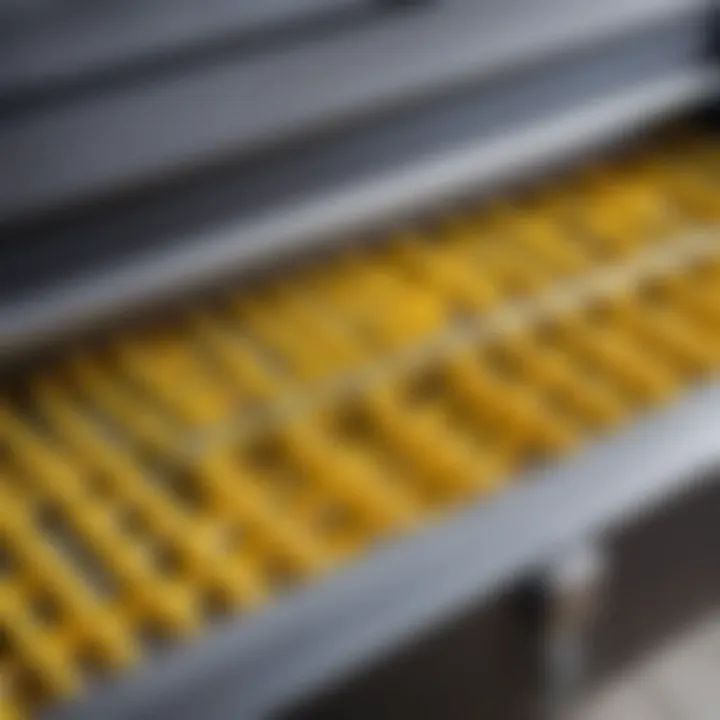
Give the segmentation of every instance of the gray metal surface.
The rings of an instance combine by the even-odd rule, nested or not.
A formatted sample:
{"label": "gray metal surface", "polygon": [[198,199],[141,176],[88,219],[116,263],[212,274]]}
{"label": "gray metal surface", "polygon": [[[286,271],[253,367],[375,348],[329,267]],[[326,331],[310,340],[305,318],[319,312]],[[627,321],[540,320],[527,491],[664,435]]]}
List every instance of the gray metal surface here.
{"label": "gray metal surface", "polygon": [[241,41],[250,33],[356,7],[369,7],[374,0],[264,0],[260,2],[241,2],[230,0],[99,0],[87,3],[64,0],[29,2],[15,2],[14,15],[1,16],[4,4],[0,3],[0,98],[43,91],[52,83],[68,84],[98,74],[107,76],[139,63],[147,63],[173,52],[201,49],[209,43]]}
{"label": "gray metal surface", "polygon": [[462,511],[446,521],[377,550],[353,566],[284,599],[256,615],[217,629],[202,641],[171,656],[137,676],[105,690],[83,704],[51,713],[55,720],[94,718],[262,718],[382,656],[388,650],[469,605],[490,597],[523,574],[543,566],[570,543],[624,523],[703,482],[704,473],[720,463],[720,386],[712,385],[696,391],[675,405],[610,438],[601,441],[555,467],[533,473],[493,499]]}
{"label": "gray metal surface", "polygon": [[116,190],[141,180],[157,179],[201,163],[213,162],[285,138],[389,108],[411,98],[468,82],[488,81],[556,53],[566,52],[614,36],[693,17],[705,17],[708,0],[606,0],[600,3],[579,3],[573,0],[447,0],[423,11],[392,14],[378,25],[363,25],[272,52],[231,57],[154,76],[30,112],[12,113],[0,122],[0,217],[23,213]]}

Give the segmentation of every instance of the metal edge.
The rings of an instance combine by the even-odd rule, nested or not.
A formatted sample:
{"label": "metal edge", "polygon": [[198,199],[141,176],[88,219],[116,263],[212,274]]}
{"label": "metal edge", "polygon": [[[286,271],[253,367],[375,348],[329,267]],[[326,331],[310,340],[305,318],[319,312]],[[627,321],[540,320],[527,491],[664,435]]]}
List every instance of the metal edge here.
{"label": "metal edge", "polygon": [[433,526],[374,551],[360,561],[281,600],[258,614],[218,628],[194,647],[187,647],[79,704],[47,714],[51,720],[146,717],[161,718],[262,718],[360,669],[429,627],[438,625],[468,605],[488,599],[526,572],[543,567],[558,551],[570,544],[624,523],[706,482],[705,472],[720,463],[720,385],[714,383],[690,393],[678,403],[584,449],[557,466],[527,475],[489,501],[474,505]]}

